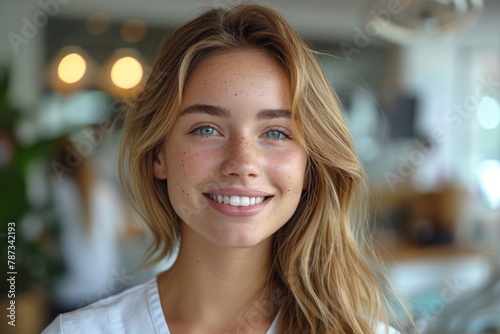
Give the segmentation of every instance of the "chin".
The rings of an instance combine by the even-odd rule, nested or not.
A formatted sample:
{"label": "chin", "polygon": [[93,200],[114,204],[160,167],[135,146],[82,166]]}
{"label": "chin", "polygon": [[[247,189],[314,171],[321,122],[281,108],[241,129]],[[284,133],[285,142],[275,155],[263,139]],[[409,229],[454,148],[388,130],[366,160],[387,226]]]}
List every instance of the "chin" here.
{"label": "chin", "polygon": [[252,248],[259,245],[262,245],[267,242],[271,242],[271,237],[265,237],[267,238],[262,237],[252,236],[236,236],[238,237],[226,238],[218,238],[215,240],[211,240],[220,247],[228,248],[243,249],[248,248]]}

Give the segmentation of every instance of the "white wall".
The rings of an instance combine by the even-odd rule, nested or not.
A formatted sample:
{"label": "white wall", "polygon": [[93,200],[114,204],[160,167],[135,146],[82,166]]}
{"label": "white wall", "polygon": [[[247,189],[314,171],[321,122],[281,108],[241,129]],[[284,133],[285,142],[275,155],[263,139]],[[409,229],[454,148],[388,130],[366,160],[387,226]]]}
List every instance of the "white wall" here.
{"label": "white wall", "polygon": [[5,66],[10,67],[12,80],[11,85],[11,90],[12,102],[22,110],[29,111],[35,108],[41,91],[43,74],[42,63],[43,65],[43,24],[39,24],[39,27],[33,24],[33,14],[37,19],[42,19],[47,16],[38,5],[36,1],[28,0],[21,1],[9,0],[3,0],[0,4],[0,11],[1,15],[0,24],[0,32],[2,37],[0,40],[0,66]]}

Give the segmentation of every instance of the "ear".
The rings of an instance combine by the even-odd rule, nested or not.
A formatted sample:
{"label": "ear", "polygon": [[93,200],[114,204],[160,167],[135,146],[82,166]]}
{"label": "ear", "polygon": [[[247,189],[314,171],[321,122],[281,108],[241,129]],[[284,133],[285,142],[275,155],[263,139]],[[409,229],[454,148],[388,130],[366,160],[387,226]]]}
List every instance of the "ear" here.
{"label": "ear", "polygon": [[154,175],[157,179],[164,180],[167,178],[166,163],[164,156],[161,152],[155,160],[153,168]]}

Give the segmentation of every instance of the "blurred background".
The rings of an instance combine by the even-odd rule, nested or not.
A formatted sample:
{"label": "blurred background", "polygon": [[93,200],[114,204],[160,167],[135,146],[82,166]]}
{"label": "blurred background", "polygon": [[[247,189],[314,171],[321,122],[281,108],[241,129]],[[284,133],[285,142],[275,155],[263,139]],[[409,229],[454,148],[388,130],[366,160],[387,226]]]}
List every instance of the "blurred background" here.
{"label": "blurred background", "polygon": [[[278,9],[314,48],[340,101],[366,171],[369,190],[369,210],[377,251],[385,262],[398,291],[408,298],[415,321],[423,333],[500,333],[499,247],[500,239],[500,0],[309,0],[257,1]],[[229,0],[142,0],[1,0],[0,7],[0,241],[3,278],[0,304],[3,311],[0,333],[38,333],[59,313],[79,307],[142,282],[169,265],[168,259],[154,267],[135,271],[151,237],[134,216],[118,187],[115,161],[120,130],[119,112],[123,99],[132,95],[149,74],[149,65],[166,34],[174,27],[210,7],[237,3]],[[11,307],[15,300],[15,319]]]}

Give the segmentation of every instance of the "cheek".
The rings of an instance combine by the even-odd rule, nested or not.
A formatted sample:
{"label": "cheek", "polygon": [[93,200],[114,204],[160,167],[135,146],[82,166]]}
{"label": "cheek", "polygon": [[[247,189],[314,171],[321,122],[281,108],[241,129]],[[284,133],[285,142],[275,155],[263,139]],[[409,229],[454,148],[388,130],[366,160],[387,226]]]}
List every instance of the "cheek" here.
{"label": "cheek", "polygon": [[187,147],[181,146],[183,145],[173,144],[170,153],[167,157],[167,161],[168,171],[172,174],[171,178],[174,179],[179,178],[184,179],[192,177],[193,175],[197,173],[199,169],[202,169],[203,159],[199,153]]}
{"label": "cheek", "polygon": [[279,179],[285,189],[286,189],[287,195],[301,195],[304,183],[307,160],[305,154],[301,154],[293,153],[295,154],[284,153],[279,155],[275,155],[269,163],[273,177]]}
{"label": "cheek", "polygon": [[171,145],[172,148],[167,156],[167,165],[168,175],[167,180],[168,192],[168,196],[173,207],[177,214],[184,220],[190,216],[197,213],[199,208],[199,204],[195,202],[194,188],[203,168],[197,160],[198,154],[185,147],[178,145]]}
{"label": "cheek", "polygon": [[188,146],[182,145],[172,145],[172,150],[167,157],[167,167],[169,175],[167,179],[172,188],[188,190],[193,188],[200,180],[206,179],[209,174],[213,172],[214,157],[213,153],[194,150]]}

